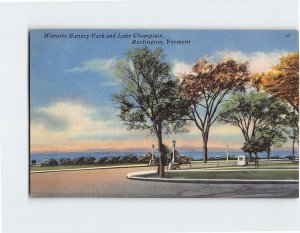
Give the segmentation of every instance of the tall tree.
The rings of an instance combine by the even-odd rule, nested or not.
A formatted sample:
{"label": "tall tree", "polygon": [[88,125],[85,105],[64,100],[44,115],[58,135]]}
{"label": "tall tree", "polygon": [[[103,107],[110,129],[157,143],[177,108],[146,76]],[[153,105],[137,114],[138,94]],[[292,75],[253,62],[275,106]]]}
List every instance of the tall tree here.
{"label": "tall tree", "polygon": [[263,126],[258,130],[256,137],[261,138],[264,143],[266,147],[267,157],[269,160],[271,152],[271,147],[273,146],[277,147],[281,147],[283,142],[284,144],[287,140],[286,135],[288,131],[288,124],[289,108],[286,103],[276,98],[270,97],[267,108],[268,108],[268,113],[263,122]]}
{"label": "tall tree", "polygon": [[287,117],[287,123],[289,127],[290,131],[289,129],[288,135],[292,141],[292,154],[293,160],[295,157],[295,142],[299,143],[299,115],[294,111],[289,112],[288,116]]}
{"label": "tall tree", "polygon": [[231,92],[237,90],[242,91],[245,89],[245,85],[249,80],[248,63],[238,63],[231,59],[221,61],[217,63],[210,63],[204,59],[196,63],[192,68],[191,72],[185,74],[181,77],[182,81],[181,86],[181,95],[190,102],[190,109],[188,118],[194,122],[197,128],[201,131],[203,146],[203,159],[206,163],[208,159],[208,146],[209,132],[211,127],[220,116],[217,110],[225,100],[227,95]]}
{"label": "tall tree", "polygon": [[250,154],[254,153],[255,155],[255,166],[259,165],[258,164],[258,160],[257,153],[266,151],[266,147],[265,138],[263,137],[257,137],[255,136],[249,139],[251,140],[244,142],[242,149],[244,152],[248,152]]}
{"label": "tall tree", "polygon": [[122,89],[119,93],[114,95],[114,101],[118,104],[120,111],[119,117],[127,125],[129,130],[146,130],[155,134],[158,140],[158,144],[160,153],[158,170],[161,177],[164,177],[164,165],[166,153],[166,149],[163,143],[163,134],[173,131],[180,131],[183,127],[185,123],[181,118],[186,114],[186,110],[188,106],[179,96],[178,82],[171,77],[170,72],[171,68],[169,64],[164,61],[163,51],[159,48],[153,51],[146,47],[128,51],[126,54],[126,59],[119,61],[116,67],[116,75],[122,80]]}
{"label": "tall tree", "polygon": [[[240,93],[238,92],[231,96],[228,102],[224,104],[220,112],[221,116],[220,121],[240,128],[243,135],[246,143],[249,144],[251,140],[257,139],[258,137],[257,133],[263,134],[264,138],[264,143],[266,143],[266,139],[268,136],[269,142],[269,146],[274,145],[276,136],[280,135],[279,131],[281,130],[284,125],[284,119],[287,114],[287,108],[284,104],[280,102],[274,97],[266,93],[260,92],[255,92],[253,91],[248,93]],[[252,158],[252,154],[249,150],[250,158]],[[270,132],[269,137],[266,132]]]}
{"label": "tall tree", "polygon": [[255,136],[258,140],[259,139],[262,143],[263,141],[264,149],[263,151],[267,152],[267,158],[269,161],[271,154],[271,149],[272,147],[276,147],[278,148],[282,146],[282,144],[286,142],[287,140],[286,133],[285,135],[286,130],[283,125],[279,127],[275,127],[268,125],[270,126],[264,126],[260,129],[257,132]]}
{"label": "tall tree", "polygon": [[265,73],[259,74],[254,74],[252,79],[253,83],[257,85],[260,88],[265,90],[275,96],[282,99],[287,101],[294,109],[299,114],[299,52],[293,52],[285,56],[280,57],[280,62],[272,67],[270,70]]}

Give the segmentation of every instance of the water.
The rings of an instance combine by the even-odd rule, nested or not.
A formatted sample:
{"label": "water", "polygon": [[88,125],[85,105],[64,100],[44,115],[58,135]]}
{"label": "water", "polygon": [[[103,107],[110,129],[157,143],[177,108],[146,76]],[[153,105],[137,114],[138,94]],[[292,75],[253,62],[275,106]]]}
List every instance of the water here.
{"label": "water", "polygon": [[[54,159],[58,161],[62,158],[68,158],[72,159],[80,156],[85,157],[91,156],[96,158],[97,159],[109,156],[124,156],[130,154],[137,156],[143,156],[147,154],[147,152],[74,152],[64,153],[52,152],[50,153],[31,153],[30,158],[31,160],[35,160],[38,164],[42,162],[43,162],[44,157],[45,158],[51,159],[50,158]],[[192,159],[196,160],[203,159],[202,152],[198,151],[185,151],[181,152],[179,151],[180,155],[185,156],[191,156]],[[282,150],[284,151],[273,151],[271,152],[271,156],[275,157],[280,157],[285,158],[283,157],[292,155],[292,151],[286,150]],[[214,151],[208,152],[208,158],[214,158],[218,156],[220,158],[226,158],[226,152]],[[229,152],[230,157],[231,156],[236,156],[242,155],[246,154],[242,151],[233,151]],[[266,158],[268,154],[264,153],[258,153],[259,158]],[[298,156],[296,152],[298,151],[296,151],[294,156]],[[155,155],[158,156],[158,154],[156,151]]]}

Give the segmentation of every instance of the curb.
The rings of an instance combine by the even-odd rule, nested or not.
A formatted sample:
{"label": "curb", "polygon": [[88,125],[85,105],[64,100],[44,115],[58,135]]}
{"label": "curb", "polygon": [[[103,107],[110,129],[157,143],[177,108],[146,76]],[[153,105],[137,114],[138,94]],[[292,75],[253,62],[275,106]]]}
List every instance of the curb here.
{"label": "curb", "polygon": [[147,165],[136,165],[134,166],[115,166],[99,167],[93,167],[79,168],[65,169],[49,170],[34,171],[30,171],[30,174],[41,173],[55,172],[72,171],[90,170],[92,170],[106,169],[110,169],[127,168],[133,168],[138,167],[136,168],[143,167],[150,167]]}
{"label": "curb", "polygon": [[155,171],[145,171],[143,172],[138,172],[128,173],[127,176],[128,179],[142,181],[165,182],[170,183],[191,183],[212,184],[299,184],[299,180],[251,180],[231,179],[175,179],[165,178],[145,177],[139,177],[138,175],[152,174],[157,172]]}

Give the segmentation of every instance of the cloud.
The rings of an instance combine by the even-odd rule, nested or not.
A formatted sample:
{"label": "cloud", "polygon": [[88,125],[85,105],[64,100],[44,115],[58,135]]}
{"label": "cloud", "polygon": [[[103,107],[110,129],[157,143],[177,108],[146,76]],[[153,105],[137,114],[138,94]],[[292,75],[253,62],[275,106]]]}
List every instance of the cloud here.
{"label": "cloud", "polygon": [[[281,56],[287,54],[287,52],[283,50],[270,52],[266,52],[258,51],[250,53],[246,53],[241,51],[235,50],[221,50],[223,51],[218,51],[213,54],[209,56],[205,56],[205,58],[212,62],[216,62],[221,60],[230,58],[240,62],[249,61],[249,68],[252,73],[258,72],[264,72],[270,69],[274,65],[278,63]],[[179,76],[190,71],[192,66],[193,65],[177,60],[173,60],[173,67],[172,71],[175,76]]]}
{"label": "cloud", "polygon": [[[35,109],[31,114],[31,143],[32,149],[37,148],[49,147],[56,148],[72,148],[76,147],[79,151],[83,149],[90,149],[88,148],[81,148],[82,145],[96,145],[98,141],[100,146],[104,143],[113,145],[115,140],[123,140],[125,141],[129,139],[134,140],[144,139],[148,137],[143,133],[135,131],[128,131],[121,121],[117,118],[117,111],[111,107],[102,107],[98,108],[86,105],[85,103],[64,100],[66,101],[53,102],[47,106]],[[144,134],[144,138],[140,136]]]}
{"label": "cloud", "polygon": [[174,60],[173,63],[173,67],[172,71],[174,76],[180,76],[180,75],[188,72],[191,71],[192,65],[190,64],[188,64],[184,62],[176,60]]}
{"label": "cloud", "polygon": [[116,57],[112,57],[114,58],[106,59],[100,59],[96,58],[88,61],[83,62],[80,66],[69,69],[68,71],[73,72],[81,73],[82,72],[87,72],[104,73],[107,75],[111,75],[113,67],[116,65],[117,61]]}
{"label": "cloud", "polygon": [[279,57],[286,54],[287,52],[282,50],[282,51],[265,52],[259,51],[254,52],[250,53],[245,53],[241,51],[233,50],[225,50],[221,51],[218,51],[208,58],[212,60],[212,61],[216,61],[228,58],[231,58],[237,61],[241,62],[248,61],[249,63],[249,68],[251,72],[264,72],[271,68],[274,65],[279,62]]}

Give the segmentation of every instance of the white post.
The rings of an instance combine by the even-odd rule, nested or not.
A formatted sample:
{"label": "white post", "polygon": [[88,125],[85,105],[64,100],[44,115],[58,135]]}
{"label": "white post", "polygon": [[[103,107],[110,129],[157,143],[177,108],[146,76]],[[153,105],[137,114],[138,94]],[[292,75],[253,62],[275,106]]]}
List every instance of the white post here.
{"label": "white post", "polygon": [[227,163],[229,160],[229,145],[227,145]]}

